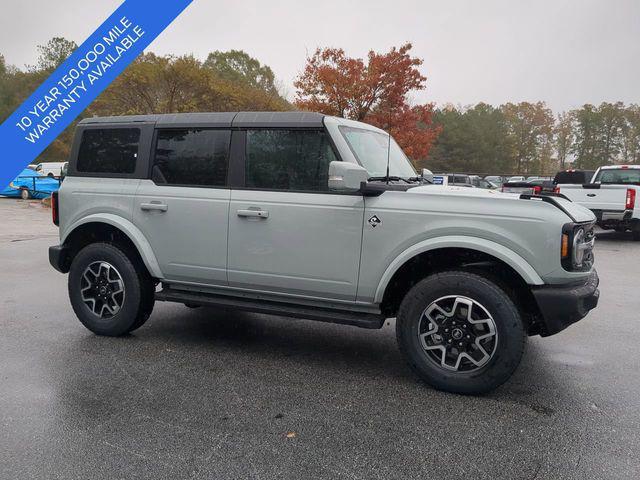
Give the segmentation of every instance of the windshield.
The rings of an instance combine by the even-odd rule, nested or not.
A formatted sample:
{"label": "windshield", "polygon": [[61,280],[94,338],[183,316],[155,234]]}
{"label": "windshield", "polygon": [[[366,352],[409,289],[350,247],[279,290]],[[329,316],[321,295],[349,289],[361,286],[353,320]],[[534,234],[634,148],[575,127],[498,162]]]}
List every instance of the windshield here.
{"label": "windshield", "polygon": [[593,183],[612,184],[635,184],[640,185],[640,169],[608,169],[604,170],[600,170],[595,178]]}
{"label": "windshield", "polygon": [[[417,175],[410,162],[401,149],[393,139],[389,140],[389,135],[370,130],[345,126],[339,126],[340,130],[356,158],[360,163],[368,172],[370,177],[385,177],[387,174],[387,160],[389,160],[389,177],[409,178],[416,177]],[[390,153],[388,156],[389,145],[390,143]]]}

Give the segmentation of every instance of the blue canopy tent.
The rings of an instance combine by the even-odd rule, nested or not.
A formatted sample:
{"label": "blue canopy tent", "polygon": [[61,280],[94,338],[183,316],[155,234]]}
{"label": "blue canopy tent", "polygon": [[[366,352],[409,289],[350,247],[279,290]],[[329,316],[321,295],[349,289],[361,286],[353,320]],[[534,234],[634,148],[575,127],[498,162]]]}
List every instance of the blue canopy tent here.
{"label": "blue canopy tent", "polygon": [[30,169],[24,169],[4,190],[0,191],[0,195],[10,197],[21,197],[24,190],[29,193],[29,197],[39,199],[46,198],[59,189],[60,181],[53,178],[41,175]]}

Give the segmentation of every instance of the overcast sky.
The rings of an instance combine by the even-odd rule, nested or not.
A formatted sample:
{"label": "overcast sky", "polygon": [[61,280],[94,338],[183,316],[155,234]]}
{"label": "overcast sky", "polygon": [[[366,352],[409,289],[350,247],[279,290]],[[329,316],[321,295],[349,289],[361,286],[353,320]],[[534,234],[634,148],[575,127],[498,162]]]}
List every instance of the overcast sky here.
{"label": "overcast sky", "polygon": [[[202,60],[213,50],[242,49],[271,67],[291,99],[294,93],[292,82],[303,67],[307,54],[319,47],[342,47],[351,56],[365,57],[369,49],[384,51],[408,41],[414,44],[413,54],[425,60],[421,72],[428,77],[427,89],[412,96],[414,102],[428,101],[466,105],[482,101],[497,105],[509,101],[545,101],[556,111],[573,108],[588,102],[617,101],[640,103],[640,0],[542,0],[530,1],[502,0],[430,1],[326,0],[311,2],[300,0],[195,0],[149,48],[156,53],[193,54]],[[52,36],[63,36],[81,43],[121,2],[108,0],[24,0],[5,3],[0,21],[0,52],[9,64],[20,66],[34,63],[37,56],[35,45],[46,43]]]}

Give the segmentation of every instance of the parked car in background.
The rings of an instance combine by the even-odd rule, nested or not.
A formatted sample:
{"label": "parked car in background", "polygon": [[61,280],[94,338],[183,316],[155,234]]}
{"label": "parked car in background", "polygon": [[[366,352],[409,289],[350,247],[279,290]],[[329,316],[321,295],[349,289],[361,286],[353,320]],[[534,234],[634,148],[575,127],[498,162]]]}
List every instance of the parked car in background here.
{"label": "parked car in background", "polygon": [[583,184],[590,183],[593,176],[595,172],[594,170],[582,170],[571,169],[558,172],[553,179],[553,183],[556,185],[561,184]]}
{"label": "parked car in background", "polygon": [[470,176],[465,174],[447,174],[448,181],[447,185],[452,186],[456,186],[473,187],[472,182]]}
{"label": "parked car in background", "polygon": [[503,185],[502,184],[506,182],[506,177],[500,176],[485,176],[484,179],[489,182],[490,182],[495,185],[499,188]]}
{"label": "parked car in background", "polygon": [[560,193],[573,201],[591,210],[596,216],[598,225],[604,229],[614,229],[622,232],[632,230],[634,240],[640,241],[640,206],[635,205],[640,201],[640,165],[612,165],[600,167],[594,175],[591,183],[579,184],[560,184],[556,186]]}
{"label": "parked car in background", "polygon": [[62,169],[66,162],[44,162],[37,165],[36,171],[41,174],[46,176],[53,177],[60,177],[62,173]]}
{"label": "parked car in background", "polygon": [[26,200],[31,198],[40,199],[49,197],[54,192],[58,190],[60,185],[60,181],[51,177],[40,175],[39,173],[27,168],[22,171],[4,190],[0,191],[0,195],[8,197],[19,197]]}
{"label": "parked car in background", "polygon": [[523,176],[511,176],[513,177],[509,177],[507,181],[510,183],[515,182],[522,182],[526,181],[525,177]]}
{"label": "parked car in background", "polygon": [[477,175],[470,175],[469,178],[471,185],[477,188],[491,189],[495,189],[499,188],[497,185]]}
{"label": "parked car in background", "polygon": [[437,173],[433,175],[435,185],[454,186],[473,187],[470,176],[466,174]]}
{"label": "parked car in background", "polygon": [[592,253],[594,215],[588,210],[563,198],[547,197],[540,201],[478,189],[424,184],[401,149],[385,131],[363,123],[307,112],[233,112],[86,118],[78,124],[67,177],[52,201],[53,220],[60,228],[60,243],[49,249],[50,264],[68,275],[69,300],[80,321],[97,335],[122,336],[144,325],[157,300],[314,319],[376,329],[393,317],[400,350],[418,376],[438,389],[469,394],[488,392],[508,379],[521,360],[526,335],[553,335],[584,317],[598,302],[598,280]]}

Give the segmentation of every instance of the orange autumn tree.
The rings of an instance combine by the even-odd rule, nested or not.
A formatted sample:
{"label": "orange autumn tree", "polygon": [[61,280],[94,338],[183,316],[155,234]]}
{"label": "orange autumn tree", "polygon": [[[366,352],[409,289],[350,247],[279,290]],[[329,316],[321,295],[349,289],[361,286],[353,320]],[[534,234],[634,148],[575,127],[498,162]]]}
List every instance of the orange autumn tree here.
{"label": "orange autumn tree", "polygon": [[423,64],[422,60],[409,55],[412,45],[408,43],[398,48],[393,47],[389,52],[382,54],[370,51],[366,62],[362,59],[348,57],[342,49],[327,48],[317,50],[307,61],[305,68],[295,81],[296,95],[295,103],[298,108],[361,121],[374,125],[390,132],[409,157],[417,163],[425,159],[440,129],[432,124],[433,104],[410,106],[407,97],[410,92],[425,89],[426,77],[421,74],[418,68]]}

